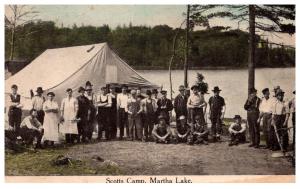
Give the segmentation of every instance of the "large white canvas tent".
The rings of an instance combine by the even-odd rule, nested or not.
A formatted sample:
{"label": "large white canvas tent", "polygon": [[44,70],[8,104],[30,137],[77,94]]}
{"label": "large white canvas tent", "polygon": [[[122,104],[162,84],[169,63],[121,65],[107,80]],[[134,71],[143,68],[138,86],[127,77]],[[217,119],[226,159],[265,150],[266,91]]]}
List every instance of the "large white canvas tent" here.
{"label": "large white canvas tent", "polygon": [[132,87],[151,88],[158,88],[158,86],[148,81],[141,76],[108,47],[107,43],[100,43],[98,44],[53,49],[49,49],[44,52],[23,69],[5,81],[5,93],[7,94],[11,92],[10,86],[14,84],[18,85],[18,92],[23,98],[30,99],[30,91],[31,89],[35,91],[38,86],[42,87],[46,92],[51,91],[55,93],[56,95],[55,99],[60,103],[61,99],[67,94],[65,92],[67,88],[72,88],[74,92],[81,86],[85,85],[86,81],[90,81],[96,91],[107,84],[125,84]]}

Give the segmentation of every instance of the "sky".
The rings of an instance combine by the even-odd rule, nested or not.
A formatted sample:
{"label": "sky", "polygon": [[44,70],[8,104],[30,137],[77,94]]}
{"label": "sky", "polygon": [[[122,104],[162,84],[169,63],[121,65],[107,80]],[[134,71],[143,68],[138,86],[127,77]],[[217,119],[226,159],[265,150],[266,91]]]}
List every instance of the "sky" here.
{"label": "sky", "polygon": [[[58,27],[59,26],[71,27],[75,24],[78,26],[84,25],[101,26],[106,24],[113,28],[131,23],[134,26],[140,25],[147,26],[152,26],[165,24],[174,28],[179,27],[186,17],[182,14],[186,11],[186,5],[31,5],[30,8],[39,12],[37,18],[46,21],[54,21]],[[277,36],[266,33],[264,34],[264,38],[268,38],[272,42],[295,46],[295,35],[291,36],[287,34],[278,34]],[[230,26],[234,29],[237,29],[237,22],[226,19],[214,19],[211,23],[212,26],[220,24]],[[245,25],[240,28],[242,29],[247,30]],[[7,7],[6,8],[6,14],[9,14]],[[201,29],[200,27],[195,29]]]}

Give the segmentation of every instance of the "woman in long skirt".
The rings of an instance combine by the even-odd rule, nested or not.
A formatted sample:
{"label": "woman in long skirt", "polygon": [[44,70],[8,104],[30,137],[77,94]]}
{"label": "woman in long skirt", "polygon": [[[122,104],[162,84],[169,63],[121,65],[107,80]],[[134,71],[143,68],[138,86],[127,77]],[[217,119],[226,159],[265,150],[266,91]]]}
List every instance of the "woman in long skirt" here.
{"label": "woman in long skirt", "polygon": [[72,97],[72,89],[68,88],[70,89],[67,89],[67,97],[62,100],[61,107],[61,115],[63,122],[62,127],[61,125],[60,132],[64,134],[65,134],[66,139],[66,143],[74,143],[75,137],[76,139],[78,134],[77,121],[78,102],[76,98]]}
{"label": "woman in long skirt", "polygon": [[45,113],[44,121],[43,125],[44,133],[42,140],[46,142],[49,141],[53,147],[54,143],[59,141],[58,122],[59,124],[58,117],[58,110],[59,108],[57,103],[53,100],[55,95],[52,91],[47,94],[48,100],[45,101],[43,105],[43,109]]}

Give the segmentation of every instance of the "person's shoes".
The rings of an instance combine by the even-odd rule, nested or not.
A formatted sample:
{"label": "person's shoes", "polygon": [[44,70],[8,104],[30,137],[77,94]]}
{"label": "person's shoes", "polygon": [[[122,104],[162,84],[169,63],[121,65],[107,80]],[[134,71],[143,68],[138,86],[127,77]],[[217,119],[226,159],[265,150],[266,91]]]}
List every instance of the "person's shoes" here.
{"label": "person's shoes", "polygon": [[249,147],[254,147],[254,144],[250,144],[250,145],[247,146]]}
{"label": "person's shoes", "polygon": [[233,142],[231,142],[227,145],[229,146],[233,146],[234,145]]}
{"label": "person's shoes", "polygon": [[208,142],[204,140],[203,143],[204,145],[208,145]]}
{"label": "person's shoes", "polygon": [[259,148],[260,146],[259,145],[255,145],[254,148]]}
{"label": "person's shoes", "polygon": [[122,135],[121,137],[120,135],[119,140],[122,141],[123,139]]}

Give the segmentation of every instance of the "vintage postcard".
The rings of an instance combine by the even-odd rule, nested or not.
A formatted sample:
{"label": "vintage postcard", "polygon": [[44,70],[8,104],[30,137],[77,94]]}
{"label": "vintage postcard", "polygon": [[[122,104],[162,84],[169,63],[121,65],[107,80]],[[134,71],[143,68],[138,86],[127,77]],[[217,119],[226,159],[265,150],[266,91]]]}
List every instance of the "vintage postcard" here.
{"label": "vintage postcard", "polygon": [[295,24],[296,9],[294,4],[248,4],[232,5],[228,4],[104,5],[6,4],[4,6],[5,56],[5,178],[6,182],[67,182],[137,183],[260,182],[295,182],[295,99],[296,95],[295,76]]}

